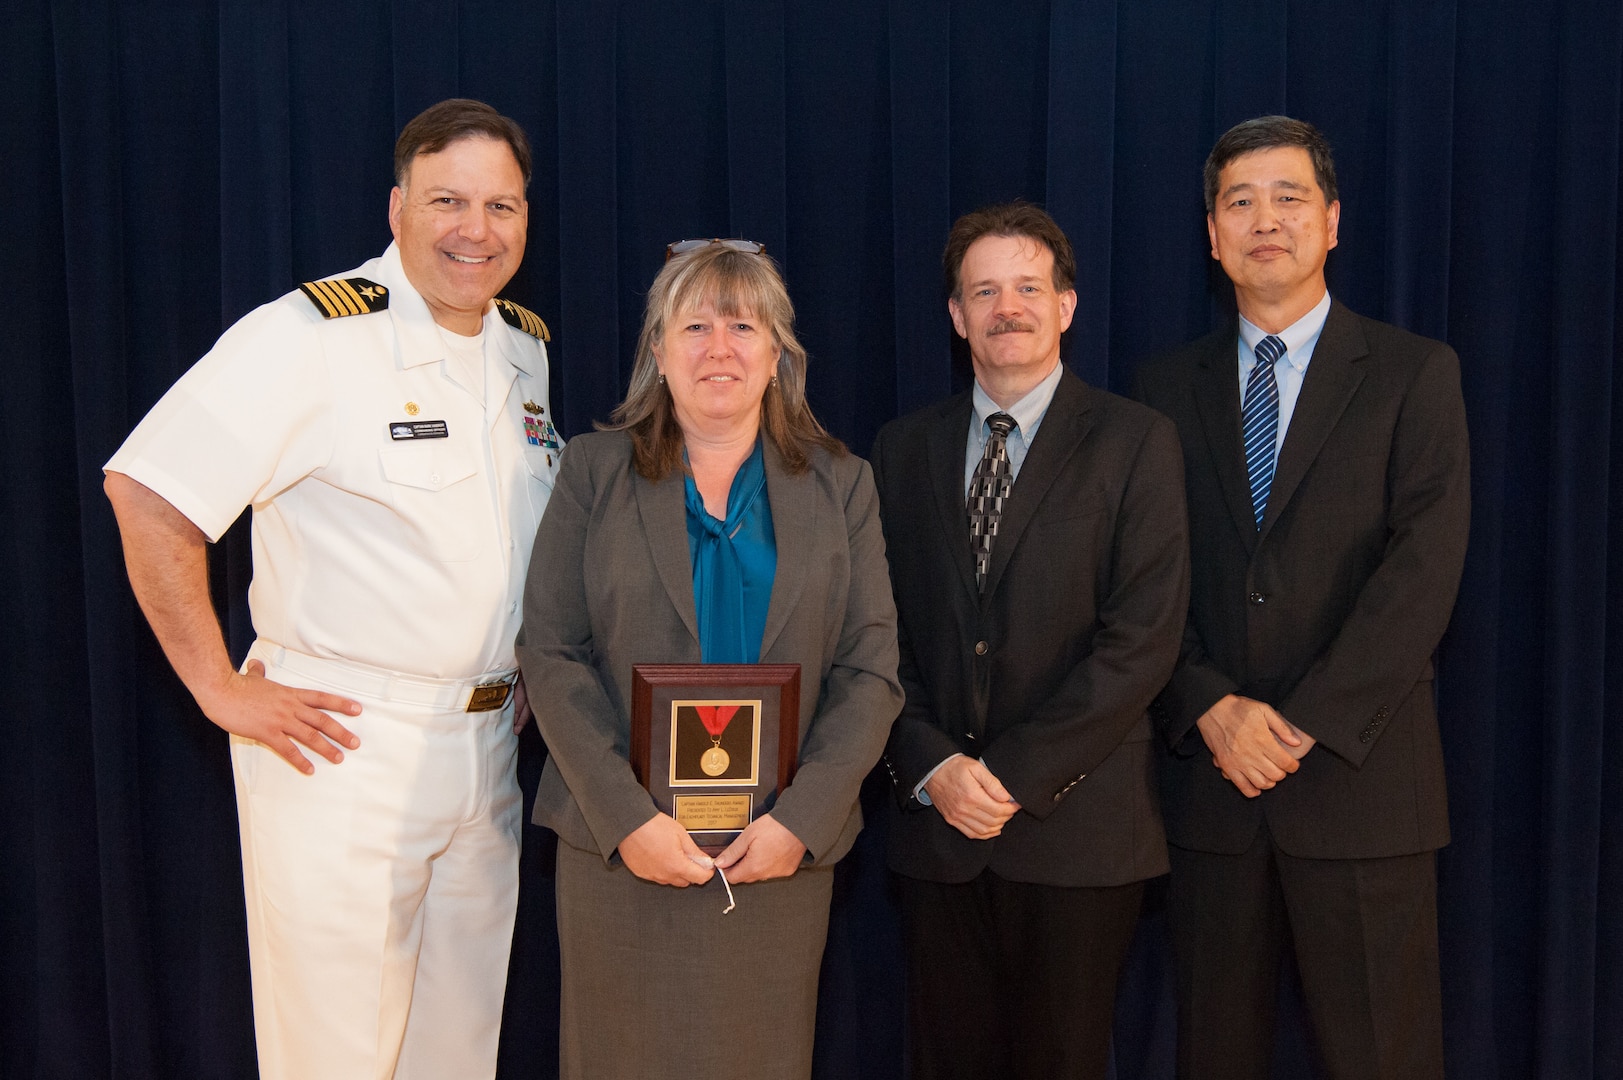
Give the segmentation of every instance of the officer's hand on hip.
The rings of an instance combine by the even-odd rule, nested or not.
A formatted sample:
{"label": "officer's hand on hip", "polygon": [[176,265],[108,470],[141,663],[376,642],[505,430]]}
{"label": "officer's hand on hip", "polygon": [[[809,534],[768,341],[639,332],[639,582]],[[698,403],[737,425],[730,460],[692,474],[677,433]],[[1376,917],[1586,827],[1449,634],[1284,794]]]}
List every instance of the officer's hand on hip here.
{"label": "officer's hand on hip", "polygon": [[325,692],[289,686],[266,679],[264,663],[250,659],[243,674],[233,673],[205,698],[199,695],[199,704],[211,721],[228,732],[263,743],[305,774],[314,774],[314,766],[300,750],[300,744],[336,765],[344,759],[340,746],[353,750],[360,748],[360,739],[330,714],[339,712],[352,717],[362,712],[358,702]]}

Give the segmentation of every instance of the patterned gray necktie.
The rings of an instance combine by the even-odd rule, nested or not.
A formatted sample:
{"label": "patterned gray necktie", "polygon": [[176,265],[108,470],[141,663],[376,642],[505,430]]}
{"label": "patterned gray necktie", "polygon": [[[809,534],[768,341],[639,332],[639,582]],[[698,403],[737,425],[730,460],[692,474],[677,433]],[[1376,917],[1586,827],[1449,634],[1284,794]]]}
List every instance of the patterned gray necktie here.
{"label": "patterned gray necktie", "polygon": [[1014,419],[1006,413],[998,412],[986,418],[990,433],[969,485],[967,503],[972,548],[974,555],[977,586],[984,590],[993,544],[996,537],[1004,504],[1012,489],[1013,482],[1007,451],[1007,436],[1016,426]]}

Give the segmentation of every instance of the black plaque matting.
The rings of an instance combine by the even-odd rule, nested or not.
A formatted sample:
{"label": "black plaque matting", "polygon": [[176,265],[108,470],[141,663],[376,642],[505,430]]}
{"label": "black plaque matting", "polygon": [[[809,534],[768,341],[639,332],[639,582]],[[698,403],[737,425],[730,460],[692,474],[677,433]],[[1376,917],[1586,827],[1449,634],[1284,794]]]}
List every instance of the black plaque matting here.
{"label": "black plaque matting", "polygon": [[[718,855],[749,821],[770,810],[778,794],[791,782],[798,759],[799,664],[634,664],[630,751],[632,767],[639,781],[648,789],[660,811],[687,823],[696,844],[708,854]],[[699,718],[695,706],[737,706],[719,739],[728,764],[718,774],[708,774],[700,759],[717,744]]]}

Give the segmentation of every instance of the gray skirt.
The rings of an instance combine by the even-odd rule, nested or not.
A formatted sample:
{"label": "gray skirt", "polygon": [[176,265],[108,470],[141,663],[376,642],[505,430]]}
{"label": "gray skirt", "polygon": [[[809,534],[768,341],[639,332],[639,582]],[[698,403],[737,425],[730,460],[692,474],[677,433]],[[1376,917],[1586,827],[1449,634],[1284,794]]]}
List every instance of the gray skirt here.
{"label": "gray skirt", "polygon": [[737,907],[723,916],[728,901],[719,875],[705,885],[681,889],[644,882],[617,862],[607,868],[600,856],[559,842],[557,850],[557,917],[562,959],[560,1076],[566,1080],[682,1080],[802,1080],[810,1076],[819,970],[826,938],[833,868],[802,869],[788,879],[734,886]]}

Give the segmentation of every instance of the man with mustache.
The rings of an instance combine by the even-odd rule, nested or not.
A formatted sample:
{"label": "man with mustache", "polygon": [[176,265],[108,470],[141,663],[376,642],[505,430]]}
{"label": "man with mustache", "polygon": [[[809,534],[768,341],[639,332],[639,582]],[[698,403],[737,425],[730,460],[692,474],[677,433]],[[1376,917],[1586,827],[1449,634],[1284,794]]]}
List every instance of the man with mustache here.
{"label": "man with mustache", "polygon": [[[516,679],[515,639],[532,540],[554,480],[559,444],[550,420],[545,329],[534,314],[496,296],[516,272],[525,251],[531,150],[520,126],[479,101],[447,100],[415,117],[398,137],[388,218],[394,241],[383,255],[337,277],[310,282],[245,316],[166,394],[107,465],[106,488],[120,524],[132,587],[167,656],[207,717],[230,734],[243,858],[259,1075],[266,1080],[492,1077],[516,906],[521,798],[516,778],[516,731],[527,714]],[[251,504],[254,574],[249,599],[256,639],[240,672],[233,669],[208,592],[207,547]]]}
{"label": "man with mustache", "polygon": [[904,706],[886,752],[897,798],[889,823],[889,865],[897,872],[903,908],[912,1071],[916,1078],[1105,1077],[1117,976],[1138,920],[1144,880],[1166,872],[1166,850],[1153,789],[1152,728],[1145,710],[1172,670],[1186,609],[1188,577],[1181,467],[1175,432],[1163,416],[1079,380],[1060,363],[1060,342],[1077,304],[1073,249],[1052,217],[1028,203],[979,209],[954,223],[943,258],[952,326],[970,344],[974,388],[893,422],[881,431],[872,454],[898,610]]}
{"label": "man with mustache", "polygon": [[1138,396],[1177,424],[1186,464],[1193,576],[1190,616],[1178,668],[1156,708],[1168,753],[1159,771],[1172,861],[1168,907],[1178,974],[1178,1075],[1185,1080],[1268,1076],[1278,975],[1283,958],[1294,952],[1320,1057],[1333,1080],[1436,1080],[1443,1075],[1434,852],[1449,839],[1443,761],[1432,691],[1432,655],[1449,619],[1463,565],[1469,518],[1468,446],[1458,358],[1448,346],[1351,313],[1328,294],[1324,266],[1338,238],[1340,204],[1329,144],[1311,124],[1274,115],[1243,122],[1219,138],[1204,167],[1210,249],[1234,285],[1239,320],[1141,369]]}

